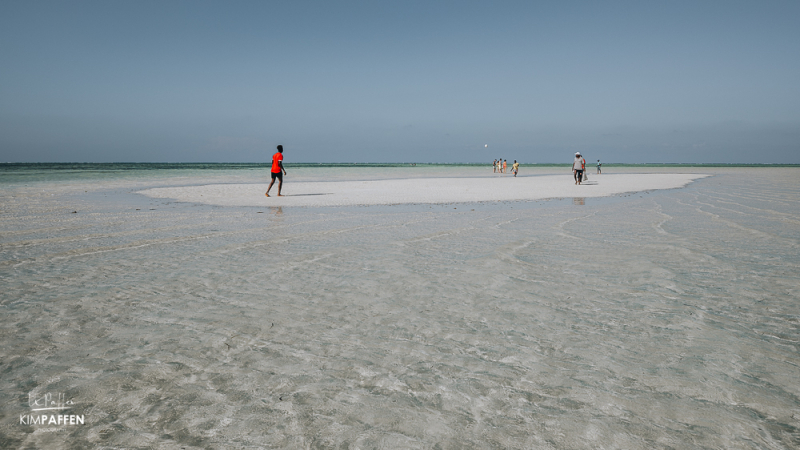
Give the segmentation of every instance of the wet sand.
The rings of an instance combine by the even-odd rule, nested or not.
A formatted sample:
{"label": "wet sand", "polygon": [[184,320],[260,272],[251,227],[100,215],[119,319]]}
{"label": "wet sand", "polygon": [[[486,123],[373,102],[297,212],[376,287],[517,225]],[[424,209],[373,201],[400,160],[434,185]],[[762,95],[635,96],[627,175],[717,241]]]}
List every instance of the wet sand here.
{"label": "wet sand", "polygon": [[269,184],[220,184],[158,188],[143,190],[139,193],[155,198],[171,198],[180,201],[225,206],[335,206],[454,203],[502,201],[518,201],[576,197],[593,198],[632,192],[680,188],[697,179],[706,177],[702,174],[682,174],[659,173],[655,174],[624,174],[590,175],[589,181],[576,186],[570,176],[558,175],[479,178],[427,178],[351,181],[294,182],[286,176],[282,197],[277,197],[277,181],[273,187],[268,198],[264,195]]}

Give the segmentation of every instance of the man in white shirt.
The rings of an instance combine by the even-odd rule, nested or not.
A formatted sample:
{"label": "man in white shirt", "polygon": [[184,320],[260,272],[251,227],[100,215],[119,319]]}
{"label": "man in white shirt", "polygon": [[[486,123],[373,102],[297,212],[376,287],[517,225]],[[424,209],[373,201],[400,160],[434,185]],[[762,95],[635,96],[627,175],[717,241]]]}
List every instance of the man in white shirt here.
{"label": "man in white shirt", "polygon": [[582,157],[579,151],[575,155],[575,159],[573,163],[573,171],[575,180],[575,184],[577,185],[581,184],[582,179],[585,168],[585,161]]}

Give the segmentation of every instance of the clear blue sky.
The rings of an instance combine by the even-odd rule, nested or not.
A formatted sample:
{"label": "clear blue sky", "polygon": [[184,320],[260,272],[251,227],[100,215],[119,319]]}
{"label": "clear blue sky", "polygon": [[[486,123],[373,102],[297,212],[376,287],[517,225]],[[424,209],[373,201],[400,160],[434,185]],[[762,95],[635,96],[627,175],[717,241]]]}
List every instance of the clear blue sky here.
{"label": "clear blue sky", "polygon": [[268,160],[279,142],[286,147],[286,162],[489,162],[498,157],[529,162],[569,162],[575,150],[607,162],[713,162],[800,163],[800,1],[507,2],[365,1],[361,2],[45,1],[0,1],[0,162],[117,162],[259,162]]}

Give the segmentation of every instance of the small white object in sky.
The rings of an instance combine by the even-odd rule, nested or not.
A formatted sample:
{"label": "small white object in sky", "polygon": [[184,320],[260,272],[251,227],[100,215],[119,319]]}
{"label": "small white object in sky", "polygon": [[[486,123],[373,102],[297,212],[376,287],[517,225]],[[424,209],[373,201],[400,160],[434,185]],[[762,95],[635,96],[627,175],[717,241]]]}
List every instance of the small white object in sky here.
{"label": "small white object in sky", "polygon": [[488,148],[488,144],[485,144],[485,148]]}

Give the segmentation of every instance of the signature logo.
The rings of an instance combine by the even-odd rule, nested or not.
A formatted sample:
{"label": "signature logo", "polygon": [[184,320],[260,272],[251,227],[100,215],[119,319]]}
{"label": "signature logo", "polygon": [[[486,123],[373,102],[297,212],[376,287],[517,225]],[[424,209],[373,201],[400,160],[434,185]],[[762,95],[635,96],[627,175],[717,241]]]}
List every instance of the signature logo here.
{"label": "signature logo", "polygon": [[65,401],[65,394],[59,393],[54,397],[52,393],[47,393],[40,397],[36,396],[32,393],[29,393],[29,405],[32,411],[57,410],[61,410],[70,409],[74,404],[72,399]]}
{"label": "signature logo", "polygon": [[85,425],[85,416],[82,414],[61,414],[61,412],[74,408],[75,402],[71,399],[67,400],[65,394],[61,393],[52,394],[48,392],[43,395],[38,395],[32,392],[28,394],[28,405],[32,414],[24,414],[20,415],[20,425],[55,425],[59,426],[66,425]]}

